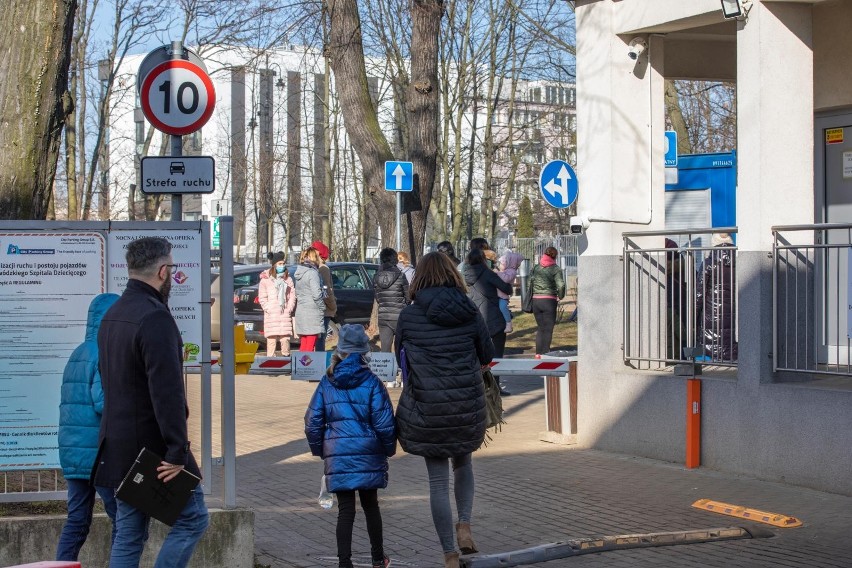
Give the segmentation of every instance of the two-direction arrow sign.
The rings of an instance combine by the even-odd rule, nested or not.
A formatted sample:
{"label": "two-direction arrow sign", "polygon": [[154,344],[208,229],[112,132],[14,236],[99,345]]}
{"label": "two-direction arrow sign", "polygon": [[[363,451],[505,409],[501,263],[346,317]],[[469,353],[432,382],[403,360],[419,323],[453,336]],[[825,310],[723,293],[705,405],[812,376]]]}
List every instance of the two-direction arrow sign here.
{"label": "two-direction arrow sign", "polygon": [[558,208],[565,208],[574,203],[578,195],[578,184],[576,174],[567,162],[560,160],[554,160],[543,166],[540,176],[539,183],[542,196],[551,206]]}

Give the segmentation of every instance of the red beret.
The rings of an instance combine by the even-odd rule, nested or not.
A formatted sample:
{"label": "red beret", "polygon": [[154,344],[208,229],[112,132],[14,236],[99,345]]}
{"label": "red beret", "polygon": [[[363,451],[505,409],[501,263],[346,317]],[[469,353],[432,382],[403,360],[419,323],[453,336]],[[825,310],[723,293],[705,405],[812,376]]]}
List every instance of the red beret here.
{"label": "red beret", "polygon": [[317,240],[310,244],[312,248],[316,249],[319,255],[323,260],[327,260],[329,257],[329,248],[325,244],[318,240]]}

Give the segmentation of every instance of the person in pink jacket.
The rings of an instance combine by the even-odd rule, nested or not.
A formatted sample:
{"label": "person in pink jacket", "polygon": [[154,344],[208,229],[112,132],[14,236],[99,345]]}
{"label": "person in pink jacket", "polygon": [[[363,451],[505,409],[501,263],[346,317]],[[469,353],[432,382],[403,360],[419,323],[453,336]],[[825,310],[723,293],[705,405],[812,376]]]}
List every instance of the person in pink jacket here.
{"label": "person in pink jacket", "polygon": [[262,275],[259,285],[258,300],[264,312],[264,331],[267,341],[267,356],[272,357],[275,353],[277,343],[280,339],[282,355],[286,356],[290,355],[290,338],[293,333],[293,316],[296,306],[296,298],[293,279],[288,274],[284,261],[285,255],[279,252],[272,256],[270,270]]}
{"label": "person in pink jacket", "polygon": [[[498,259],[496,271],[497,275],[505,282],[513,285],[518,273],[519,267],[523,259],[522,255],[508,250],[503,256]],[[509,309],[509,295],[499,290],[498,291],[499,303],[500,309],[506,321],[506,327],[505,331],[507,334],[513,331],[511,311]]]}

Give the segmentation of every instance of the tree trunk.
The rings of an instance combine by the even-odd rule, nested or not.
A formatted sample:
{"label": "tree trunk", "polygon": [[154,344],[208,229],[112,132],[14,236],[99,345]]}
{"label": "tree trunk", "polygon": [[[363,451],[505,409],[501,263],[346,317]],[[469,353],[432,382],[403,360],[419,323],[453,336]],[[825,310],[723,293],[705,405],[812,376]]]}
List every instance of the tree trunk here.
{"label": "tree trunk", "polygon": [[59,155],[62,128],[68,109],[63,107],[62,98],[67,89],[71,37],[77,0],[21,0],[0,2],[0,219],[46,219]]}
{"label": "tree trunk", "polygon": [[[326,53],[335,76],[335,82],[346,131],[361,163],[364,188],[378,211],[393,211],[395,207],[395,197],[384,190],[384,162],[393,160],[393,154],[386,138],[379,125],[377,114],[370,97],[365,67],[360,17],[356,0],[325,0],[330,26],[330,33]],[[394,215],[379,215],[378,221],[385,244],[389,244],[395,232]]]}
{"label": "tree trunk", "polygon": [[673,80],[666,80],[664,94],[666,109],[669,115],[673,130],[677,133],[678,141],[678,154],[688,154],[692,153],[692,145],[689,136],[689,131],[681,109],[679,97]]}

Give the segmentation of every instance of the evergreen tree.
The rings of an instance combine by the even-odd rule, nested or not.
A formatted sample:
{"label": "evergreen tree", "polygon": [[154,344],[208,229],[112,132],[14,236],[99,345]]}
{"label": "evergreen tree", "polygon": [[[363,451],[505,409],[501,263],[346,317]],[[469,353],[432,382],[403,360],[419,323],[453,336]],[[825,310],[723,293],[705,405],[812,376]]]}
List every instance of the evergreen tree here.
{"label": "evergreen tree", "polygon": [[519,210],[517,222],[517,238],[531,238],[535,236],[532,205],[529,197],[525,195],[522,199],[519,205]]}

